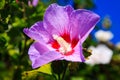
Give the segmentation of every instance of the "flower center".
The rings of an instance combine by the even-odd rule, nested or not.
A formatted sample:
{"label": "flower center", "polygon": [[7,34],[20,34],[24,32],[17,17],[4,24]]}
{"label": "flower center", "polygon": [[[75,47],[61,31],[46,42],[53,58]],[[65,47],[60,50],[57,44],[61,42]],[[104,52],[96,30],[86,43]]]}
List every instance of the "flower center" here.
{"label": "flower center", "polygon": [[61,37],[57,35],[53,35],[53,37],[57,42],[60,46],[59,51],[60,52],[63,54],[65,54],[71,51],[72,50],[71,46],[72,45],[67,42]]}

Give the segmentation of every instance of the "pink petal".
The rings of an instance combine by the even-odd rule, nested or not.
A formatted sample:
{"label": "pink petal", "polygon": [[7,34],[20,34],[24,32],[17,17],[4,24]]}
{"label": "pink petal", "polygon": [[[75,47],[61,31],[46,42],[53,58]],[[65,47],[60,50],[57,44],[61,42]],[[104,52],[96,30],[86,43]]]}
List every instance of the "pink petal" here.
{"label": "pink petal", "polygon": [[53,50],[50,50],[48,46],[45,46],[47,45],[42,43],[36,42],[34,43],[30,46],[28,54],[29,54],[30,59],[32,62],[32,66],[33,68],[37,68],[52,61],[56,60],[63,57],[62,56],[60,53],[59,53]]}
{"label": "pink petal", "polygon": [[51,38],[50,34],[48,34],[46,30],[45,30],[43,26],[43,22],[36,22],[35,24],[30,27],[32,28],[27,29],[29,28],[24,28],[24,30],[23,30],[25,34],[29,36],[31,38],[35,40],[41,42],[39,41],[44,42],[48,42],[53,39]]}
{"label": "pink petal", "polygon": [[71,37],[74,38],[78,37],[80,34],[81,38],[81,42],[83,43],[89,34],[95,26],[98,21],[100,17],[96,14],[88,10],[81,9],[79,10],[73,11],[70,18],[71,18],[70,21],[71,19],[70,23],[71,29]]}
{"label": "pink petal", "polygon": [[74,49],[74,53],[73,54],[68,56],[64,56],[63,60],[64,59],[69,61],[78,62],[84,62],[85,61],[84,56],[82,52],[82,45],[80,41],[80,39],[77,45],[76,45]]}
{"label": "pink petal", "polygon": [[74,9],[70,6],[65,6],[67,7],[58,6],[57,4],[53,4],[49,6],[45,13],[44,17],[44,21],[42,22],[44,22],[44,26],[47,31],[52,34],[61,34],[65,32],[65,31],[68,32],[69,32],[69,17],[71,13],[73,10]]}

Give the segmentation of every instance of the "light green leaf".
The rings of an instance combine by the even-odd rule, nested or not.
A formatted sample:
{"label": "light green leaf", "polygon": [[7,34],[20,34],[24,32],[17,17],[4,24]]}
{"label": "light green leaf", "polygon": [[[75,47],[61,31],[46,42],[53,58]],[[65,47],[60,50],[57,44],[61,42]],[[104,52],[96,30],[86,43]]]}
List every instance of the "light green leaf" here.
{"label": "light green leaf", "polygon": [[47,74],[52,75],[51,68],[51,64],[46,64],[37,69],[38,72],[46,73]]}
{"label": "light green leaf", "polygon": [[22,74],[22,80],[26,80],[27,79],[28,80],[32,78],[35,78],[38,74],[39,73],[43,73],[47,74],[52,75],[51,68],[51,64],[46,64],[37,69],[29,71],[24,71]]}
{"label": "light green leaf", "polygon": [[5,0],[1,0],[0,3],[0,9],[2,9],[3,8],[5,4]]}
{"label": "light green leaf", "polygon": [[84,78],[82,77],[72,77],[71,80],[84,80]]}

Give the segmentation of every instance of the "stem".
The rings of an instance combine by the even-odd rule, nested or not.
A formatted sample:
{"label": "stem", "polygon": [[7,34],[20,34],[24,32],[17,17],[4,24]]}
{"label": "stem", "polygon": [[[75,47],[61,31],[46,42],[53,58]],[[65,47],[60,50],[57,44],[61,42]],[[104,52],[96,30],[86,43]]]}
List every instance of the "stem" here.
{"label": "stem", "polygon": [[55,79],[56,80],[58,79],[56,77],[53,73],[52,75]]}
{"label": "stem", "polygon": [[58,80],[60,80],[60,74],[58,74]]}
{"label": "stem", "polygon": [[65,65],[63,73],[61,80],[64,80],[67,69],[68,65],[68,62],[64,62]]}

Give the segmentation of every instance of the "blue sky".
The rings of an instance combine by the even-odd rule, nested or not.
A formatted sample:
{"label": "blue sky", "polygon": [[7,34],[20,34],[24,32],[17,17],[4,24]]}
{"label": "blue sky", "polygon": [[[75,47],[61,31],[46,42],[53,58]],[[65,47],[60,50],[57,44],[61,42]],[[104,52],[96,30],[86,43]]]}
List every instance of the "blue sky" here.
{"label": "blue sky", "polygon": [[106,16],[108,16],[106,15],[110,16],[110,18],[112,21],[112,25],[110,29],[113,34],[114,34],[114,37],[111,41],[114,43],[118,43],[116,42],[120,41],[120,0],[94,0],[96,7],[94,11],[101,16],[101,20],[102,19]]}

